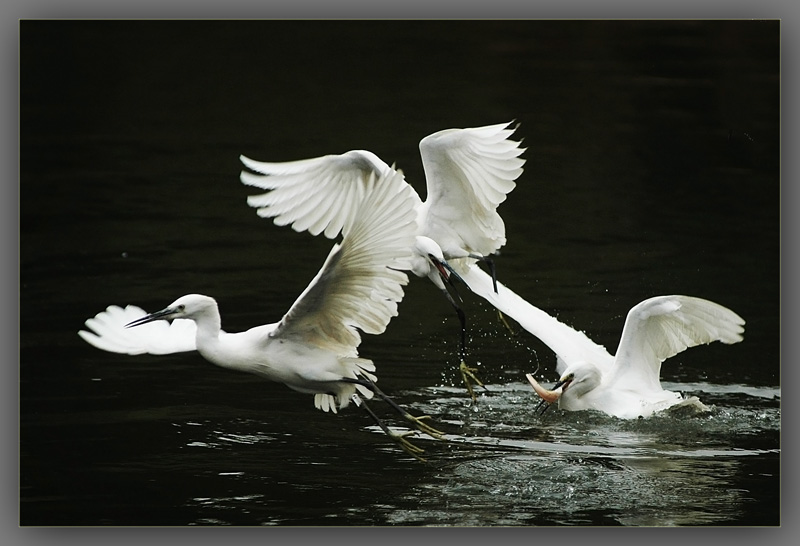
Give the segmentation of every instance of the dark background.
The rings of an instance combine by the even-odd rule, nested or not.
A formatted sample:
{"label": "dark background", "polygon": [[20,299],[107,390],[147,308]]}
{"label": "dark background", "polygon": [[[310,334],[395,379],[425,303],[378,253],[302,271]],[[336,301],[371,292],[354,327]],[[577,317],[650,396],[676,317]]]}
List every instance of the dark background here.
{"label": "dark background", "polygon": [[[732,347],[718,345],[689,351],[665,363],[662,375],[667,381],[780,386],[780,103],[779,22],[764,21],[22,21],[20,42],[21,172],[20,199],[21,491],[23,524],[181,524],[198,521],[191,507],[146,508],[154,497],[186,488],[185,476],[156,455],[177,429],[195,422],[213,428],[256,412],[263,434],[300,434],[306,443],[286,440],[286,474],[304,472],[313,456],[342,457],[375,449],[360,415],[327,416],[313,410],[310,398],[262,381],[213,368],[196,355],[131,358],[100,353],[75,335],[84,320],[113,303],[160,309],[184,293],[203,292],[219,300],[225,330],[235,331],[278,320],[319,269],[332,242],[271,225],[244,204],[251,190],[238,183],[239,155],[281,162],[364,147],[402,168],[424,198],[424,179],[416,143],[436,130],[518,120],[527,150],[525,172],[501,210],[509,241],[498,261],[498,277],[520,295],[615,351],[627,309],[649,296],[673,293],[701,296],[730,307],[747,319],[745,342]],[[360,352],[377,362],[381,384],[394,392],[457,384],[454,370],[455,316],[426,283],[412,279],[399,313],[384,336],[366,338]],[[473,335],[472,354],[489,384],[516,382],[536,365],[553,370],[552,353],[528,335],[506,344],[481,301],[466,295]],[[154,469],[176,480],[148,486]],[[116,486],[127,483],[126,471],[138,485],[126,497]],[[371,461],[377,474],[395,452]],[[770,494],[763,511],[777,510],[777,496]],[[285,417],[286,423],[265,421],[265,415]],[[320,524],[297,517],[282,523]],[[357,514],[345,524],[363,524]]]}

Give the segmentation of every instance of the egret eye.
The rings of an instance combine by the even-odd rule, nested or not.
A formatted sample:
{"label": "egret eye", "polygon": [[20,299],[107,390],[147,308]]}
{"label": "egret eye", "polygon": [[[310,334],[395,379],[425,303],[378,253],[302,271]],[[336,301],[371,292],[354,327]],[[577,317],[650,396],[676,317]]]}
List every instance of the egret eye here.
{"label": "egret eye", "polygon": [[185,309],[185,305],[183,304],[181,304],[177,306],[176,310],[180,312],[183,312]]}

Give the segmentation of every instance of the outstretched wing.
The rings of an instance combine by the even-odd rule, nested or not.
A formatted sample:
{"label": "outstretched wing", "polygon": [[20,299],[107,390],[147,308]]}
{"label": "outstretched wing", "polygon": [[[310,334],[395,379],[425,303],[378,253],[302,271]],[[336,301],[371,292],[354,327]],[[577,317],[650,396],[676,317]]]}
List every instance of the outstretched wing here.
{"label": "outstretched wing", "polygon": [[275,163],[259,162],[240,155],[240,159],[245,166],[258,174],[243,171],[239,178],[244,184],[270,190],[266,193],[248,197],[248,204],[256,209],[260,217],[274,218],[274,223],[280,226],[291,224],[296,232],[308,231],[315,236],[324,231],[325,236],[332,239],[341,232],[346,234],[346,227],[356,214],[366,194],[368,182],[372,176],[379,177],[395,171],[373,153],[362,150],[353,150],[340,155],[328,155],[317,158],[289,162]]}
{"label": "outstretched wing", "polygon": [[637,390],[660,390],[660,368],[663,361],[691,347],[718,341],[728,344],[741,342],[745,321],[730,309],[707,300],[689,296],[673,295],[653,297],[637,304],[628,313],[615,359],[615,365],[611,381],[618,387],[632,386]]}
{"label": "outstretched wing", "polygon": [[196,325],[193,320],[177,319],[170,323],[160,320],[138,326],[134,328],[125,328],[125,325],[148,314],[137,306],[129,305],[124,308],[113,305],[84,322],[89,331],[82,330],[77,333],[84,340],[99,349],[111,352],[134,355],[147,353],[152,354],[166,354],[196,350]]}
{"label": "outstretched wing", "polygon": [[525,161],[519,157],[524,151],[519,142],[509,140],[517,127],[509,129],[507,123],[475,128],[443,130],[426,137],[419,143],[427,184],[427,193],[421,229],[424,234],[436,241],[447,251],[448,238],[461,238],[459,246],[471,252],[486,255],[492,254],[506,243],[504,223],[496,210],[516,184],[514,180],[521,175]]}
{"label": "outstretched wing", "polygon": [[391,171],[386,176],[376,177],[373,172],[367,179],[365,200],[358,209],[351,226],[341,243],[334,246],[320,271],[282,319],[272,336],[291,338],[332,350],[343,356],[355,356],[355,349],[360,343],[359,330],[372,334],[382,334],[392,317],[397,315],[397,304],[403,297],[403,287],[407,282],[407,275],[397,269],[409,270],[417,227],[411,187],[405,182],[402,171]]}
{"label": "outstretched wing", "polygon": [[582,332],[574,329],[531,304],[498,281],[497,286],[498,290],[495,294],[491,277],[473,263],[461,276],[473,292],[481,296],[501,312],[512,318],[551,349],[558,357],[558,372],[562,373],[564,364],[580,361],[589,361],[603,368],[610,367],[612,358],[605,348],[597,344]]}

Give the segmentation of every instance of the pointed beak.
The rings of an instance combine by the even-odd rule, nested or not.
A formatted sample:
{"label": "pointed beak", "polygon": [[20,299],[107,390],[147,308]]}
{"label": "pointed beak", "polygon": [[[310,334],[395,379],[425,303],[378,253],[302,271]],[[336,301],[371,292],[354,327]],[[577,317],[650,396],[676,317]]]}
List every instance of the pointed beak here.
{"label": "pointed beak", "polygon": [[431,254],[429,254],[428,257],[437,269],[442,277],[452,285],[453,283],[453,278],[468,288],[470,287],[459,274],[444,260],[440,260]]}
{"label": "pointed beak", "polygon": [[125,328],[129,328],[137,326],[158,320],[165,320],[169,319],[174,312],[174,310],[170,308],[166,308],[164,309],[147,315],[139,319],[133,321],[125,325]]}

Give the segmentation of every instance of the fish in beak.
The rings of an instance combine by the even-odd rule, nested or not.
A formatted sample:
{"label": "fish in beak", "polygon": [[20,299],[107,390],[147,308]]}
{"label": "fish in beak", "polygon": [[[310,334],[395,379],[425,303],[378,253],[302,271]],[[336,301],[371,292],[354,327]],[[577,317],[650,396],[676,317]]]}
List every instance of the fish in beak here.
{"label": "fish in beak", "polygon": [[532,374],[526,374],[526,377],[536,393],[542,400],[535,410],[540,413],[544,413],[550,404],[557,402],[563,393],[564,389],[569,385],[573,378],[571,376],[567,376],[561,379],[549,390],[545,388],[535,380]]}

